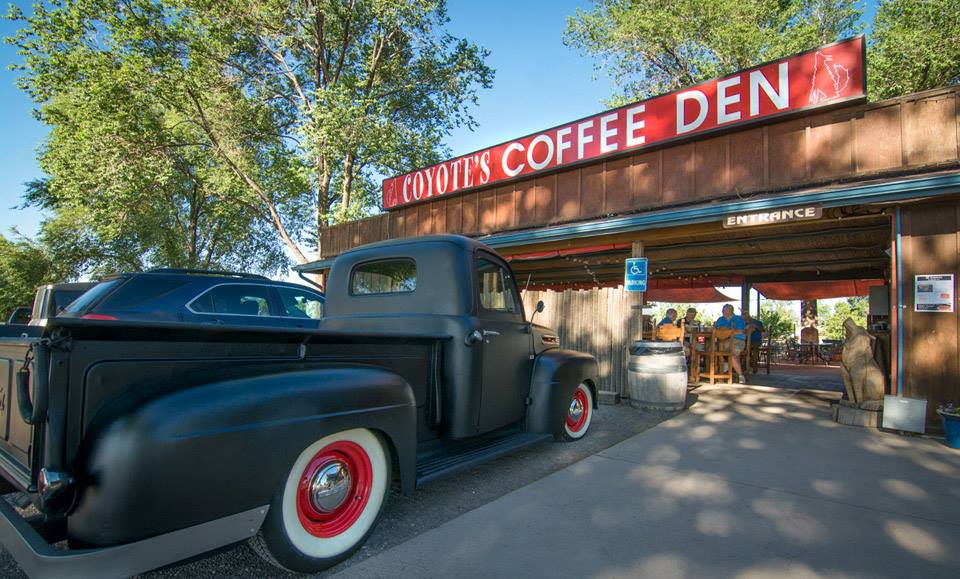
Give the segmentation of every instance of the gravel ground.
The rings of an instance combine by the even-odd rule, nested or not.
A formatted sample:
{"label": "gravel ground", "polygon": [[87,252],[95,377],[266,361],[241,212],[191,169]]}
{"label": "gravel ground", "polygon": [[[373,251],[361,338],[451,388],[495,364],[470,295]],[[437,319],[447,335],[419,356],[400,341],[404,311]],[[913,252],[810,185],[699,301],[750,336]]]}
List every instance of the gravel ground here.
{"label": "gravel ground", "polygon": [[[626,405],[602,406],[595,414],[588,436],[574,443],[543,442],[455,476],[434,482],[410,496],[403,496],[393,489],[387,508],[366,544],[351,558],[321,575],[337,572],[399,544],[513,491],[654,426],[676,414],[636,410]],[[271,577],[293,577],[262,561],[244,542],[211,554],[205,554],[189,561],[148,573],[141,577],[152,579],[207,577],[256,578]],[[25,577],[6,550],[0,547],[0,577]]]}

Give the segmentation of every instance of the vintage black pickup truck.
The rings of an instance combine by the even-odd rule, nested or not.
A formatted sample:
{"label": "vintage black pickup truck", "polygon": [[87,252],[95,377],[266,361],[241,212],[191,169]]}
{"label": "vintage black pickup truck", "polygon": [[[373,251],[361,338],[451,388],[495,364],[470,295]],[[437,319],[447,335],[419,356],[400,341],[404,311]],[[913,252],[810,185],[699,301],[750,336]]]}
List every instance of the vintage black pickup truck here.
{"label": "vintage black pickup truck", "polygon": [[0,500],[0,540],[29,575],[37,577],[128,576],[245,539],[270,563],[306,573],[324,569],[350,556],[372,531],[394,482],[407,494],[424,483],[547,438],[572,441],[585,435],[596,407],[597,363],[590,355],[559,349],[556,334],[529,321],[508,264],[488,247],[462,236],[433,236],[380,243],[351,250],[336,258],[328,280],[326,316],[317,330],[53,318],[38,337],[0,337],[0,474],[32,501],[40,514],[26,517],[6,500]]}

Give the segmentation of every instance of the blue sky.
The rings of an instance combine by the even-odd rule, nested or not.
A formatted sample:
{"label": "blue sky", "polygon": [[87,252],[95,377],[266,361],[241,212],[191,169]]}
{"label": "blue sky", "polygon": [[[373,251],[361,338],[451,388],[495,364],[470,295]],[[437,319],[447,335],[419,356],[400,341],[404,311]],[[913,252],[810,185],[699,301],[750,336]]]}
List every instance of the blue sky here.
{"label": "blue sky", "polygon": [[[454,132],[447,142],[455,156],[603,110],[600,101],[612,94],[613,89],[607,78],[595,75],[592,62],[562,44],[562,34],[566,17],[575,13],[577,7],[590,8],[589,0],[449,0],[450,32],[481,44],[491,51],[488,63],[497,70],[493,89],[481,92],[479,106],[473,111],[480,128],[472,132],[464,129]],[[31,117],[32,102],[13,85],[17,74],[5,68],[0,71],[0,121],[3,131],[0,140],[0,231],[6,235],[12,226],[28,236],[36,234],[42,216],[35,209],[16,210],[26,182],[41,176],[35,154],[46,134],[46,128]],[[1,44],[0,60],[6,65],[20,61],[13,46]],[[0,23],[0,36],[7,37],[15,31],[15,24],[3,19]],[[867,12],[872,16],[875,2],[868,2]],[[29,11],[29,2],[13,2]]]}

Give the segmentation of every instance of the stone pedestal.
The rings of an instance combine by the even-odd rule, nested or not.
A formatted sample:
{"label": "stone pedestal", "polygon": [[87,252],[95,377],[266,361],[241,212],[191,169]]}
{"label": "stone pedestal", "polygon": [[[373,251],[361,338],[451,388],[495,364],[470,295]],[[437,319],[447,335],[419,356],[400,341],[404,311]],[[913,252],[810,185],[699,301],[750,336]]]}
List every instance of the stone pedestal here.
{"label": "stone pedestal", "polygon": [[833,408],[833,419],[840,424],[873,428],[879,428],[882,423],[882,410],[883,404],[882,400],[874,400],[868,401],[858,404],[848,400],[841,400]]}

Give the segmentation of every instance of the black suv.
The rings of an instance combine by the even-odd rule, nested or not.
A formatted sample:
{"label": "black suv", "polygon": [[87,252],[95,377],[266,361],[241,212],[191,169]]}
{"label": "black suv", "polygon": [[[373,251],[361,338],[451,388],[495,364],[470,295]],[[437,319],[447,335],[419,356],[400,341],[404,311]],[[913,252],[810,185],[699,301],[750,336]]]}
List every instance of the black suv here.
{"label": "black suv", "polygon": [[319,292],[298,284],[275,281],[255,274],[201,270],[169,269],[155,269],[147,272],[118,274],[105,277],[101,282],[68,306],[60,315],[90,319],[166,321],[217,324],[316,328],[323,313],[324,295]]}

